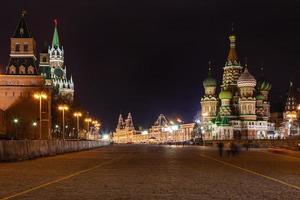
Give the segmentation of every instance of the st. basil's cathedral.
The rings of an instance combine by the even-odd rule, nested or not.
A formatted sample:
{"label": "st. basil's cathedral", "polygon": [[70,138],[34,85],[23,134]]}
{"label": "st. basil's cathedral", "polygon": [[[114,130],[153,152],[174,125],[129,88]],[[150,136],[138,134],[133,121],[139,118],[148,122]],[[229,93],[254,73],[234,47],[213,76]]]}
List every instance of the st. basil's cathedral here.
{"label": "st. basil's cathedral", "polygon": [[210,140],[221,140],[244,139],[266,139],[274,135],[274,124],[270,122],[270,108],[269,93],[271,89],[271,85],[263,76],[257,81],[252,74],[251,74],[247,65],[242,66],[237,55],[236,46],[236,35],[232,33],[229,37],[230,47],[227,59],[225,63],[223,75],[223,80],[220,86],[221,93],[217,94],[218,83],[213,77],[212,69],[210,65],[209,68],[208,77],[204,80],[203,85],[205,90],[205,94],[201,99],[201,116],[203,128],[203,139]]}

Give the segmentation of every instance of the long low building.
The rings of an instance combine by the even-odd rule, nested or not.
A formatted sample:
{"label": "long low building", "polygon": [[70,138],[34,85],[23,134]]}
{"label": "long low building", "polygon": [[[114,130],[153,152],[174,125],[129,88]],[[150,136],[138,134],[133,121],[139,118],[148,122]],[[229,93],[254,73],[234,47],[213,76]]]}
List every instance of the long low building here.
{"label": "long low building", "polygon": [[161,114],[158,118],[154,124],[148,131],[144,130],[145,131],[136,130],[134,127],[131,114],[129,112],[127,119],[124,121],[122,115],[119,116],[118,124],[116,130],[113,135],[113,139],[114,143],[123,144],[153,144],[174,143],[191,141],[193,137],[193,130],[196,123],[174,123],[171,121],[167,120],[165,116]]}

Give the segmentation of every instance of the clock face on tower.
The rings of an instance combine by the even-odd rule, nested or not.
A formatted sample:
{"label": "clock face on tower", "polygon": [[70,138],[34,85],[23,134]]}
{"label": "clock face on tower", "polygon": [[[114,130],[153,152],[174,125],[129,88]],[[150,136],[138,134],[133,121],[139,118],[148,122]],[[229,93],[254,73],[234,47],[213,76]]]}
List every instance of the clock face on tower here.
{"label": "clock face on tower", "polygon": [[58,68],[57,67],[54,71],[55,76],[59,77],[57,78],[62,78],[63,74],[63,73],[62,69]]}

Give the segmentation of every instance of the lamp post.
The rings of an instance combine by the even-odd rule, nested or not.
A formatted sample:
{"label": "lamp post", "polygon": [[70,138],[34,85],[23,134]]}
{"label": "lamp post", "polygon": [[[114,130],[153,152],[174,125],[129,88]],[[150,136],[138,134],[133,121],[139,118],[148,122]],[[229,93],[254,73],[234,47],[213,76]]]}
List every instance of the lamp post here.
{"label": "lamp post", "polygon": [[75,118],[76,116],[77,126],[77,138],[79,141],[79,119],[82,115],[82,113],[80,112],[76,112],[72,115],[74,115]]}
{"label": "lamp post", "polygon": [[63,134],[62,132],[63,136],[63,140],[65,140],[65,111],[66,111],[70,108],[66,105],[62,105],[57,108],[61,111],[62,111],[62,119],[63,123],[62,121],[63,125]]}
{"label": "lamp post", "polygon": [[39,138],[41,141],[42,137],[42,99],[47,99],[47,95],[46,94],[42,92],[39,92],[34,94],[34,98],[39,100],[39,120],[40,118],[39,123]]}
{"label": "lamp post", "polygon": [[92,122],[92,119],[91,118],[87,118],[86,117],[85,122],[87,122],[87,132],[89,132],[90,126],[90,122]]}

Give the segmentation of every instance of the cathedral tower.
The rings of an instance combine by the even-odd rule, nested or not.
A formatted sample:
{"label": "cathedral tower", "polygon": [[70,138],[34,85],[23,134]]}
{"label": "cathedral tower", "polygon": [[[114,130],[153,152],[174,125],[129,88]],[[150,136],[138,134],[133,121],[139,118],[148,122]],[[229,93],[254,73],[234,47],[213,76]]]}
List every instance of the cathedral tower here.
{"label": "cathedral tower", "polygon": [[247,66],[246,66],[243,73],[241,75],[237,81],[237,85],[238,85],[240,91],[239,106],[239,115],[241,120],[256,120],[256,100],[254,96],[253,97],[256,84],[256,79],[252,76],[248,70]]}
{"label": "cathedral tower", "polygon": [[[268,121],[270,117],[270,107],[269,94],[272,87],[271,83],[268,81],[267,80],[264,73],[263,68],[261,68],[262,74],[258,81],[257,88],[258,93],[256,97],[257,101],[257,113],[258,117],[262,117],[263,120]],[[262,101],[262,105],[261,103]]]}
{"label": "cathedral tower", "polygon": [[233,33],[229,35],[230,47],[226,63],[225,62],[223,77],[222,87],[227,87],[231,92],[235,92],[236,90],[237,81],[240,76],[242,72],[242,68],[239,61],[236,50],[236,35]]}
{"label": "cathedral tower", "polygon": [[216,80],[212,77],[212,72],[211,65],[209,62],[208,76],[203,82],[203,86],[205,90],[205,92],[204,96],[201,100],[201,114],[200,118],[202,118],[202,121],[205,123],[209,122],[211,120],[216,117],[217,113],[218,100],[216,96],[216,90],[217,84]]}

